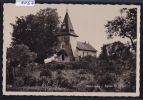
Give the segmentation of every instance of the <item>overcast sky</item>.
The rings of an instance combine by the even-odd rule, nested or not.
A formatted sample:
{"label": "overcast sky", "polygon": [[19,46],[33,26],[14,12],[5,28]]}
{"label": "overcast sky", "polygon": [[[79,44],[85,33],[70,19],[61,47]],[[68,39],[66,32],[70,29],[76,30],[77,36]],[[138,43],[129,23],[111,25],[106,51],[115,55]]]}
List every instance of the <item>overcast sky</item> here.
{"label": "overcast sky", "polygon": [[4,42],[6,47],[9,47],[9,45],[11,41],[11,36],[12,28],[10,24],[11,23],[15,23],[16,17],[25,16],[29,14],[36,14],[40,9],[44,9],[48,7],[52,8],[56,8],[59,15],[60,17],[61,15],[61,20],[62,22],[65,15],[66,11],[67,8],[73,26],[76,34],[80,37],[77,38],[77,40],[83,42],[85,41],[90,43],[94,48],[98,50],[98,54],[99,54],[103,45],[104,44],[111,43],[116,41],[120,41],[124,43],[125,43],[130,40],[126,38],[124,39],[117,37],[116,37],[113,39],[107,39],[107,34],[105,33],[105,29],[106,30],[104,25],[107,23],[107,20],[113,20],[116,16],[120,16],[120,12],[119,11],[120,9],[125,7],[128,8],[137,8],[137,6],[129,5],[78,5],[80,4],[75,5],[69,4],[71,5],[63,4],[37,4],[33,7],[23,7],[15,6],[15,4],[5,4],[4,7],[4,40],[7,40],[5,41]]}

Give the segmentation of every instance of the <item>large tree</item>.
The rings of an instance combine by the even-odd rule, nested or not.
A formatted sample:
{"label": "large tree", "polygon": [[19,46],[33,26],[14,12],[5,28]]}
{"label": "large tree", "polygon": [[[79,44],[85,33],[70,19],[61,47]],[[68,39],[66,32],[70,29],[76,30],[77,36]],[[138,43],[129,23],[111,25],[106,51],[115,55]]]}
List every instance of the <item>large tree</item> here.
{"label": "large tree", "polygon": [[32,14],[25,16],[21,16],[20,18],[16,17],[16,21],[13,25],[13,23],[10,24],[13,26],[12,39],[13,40],[12,44],[24,44],[28,46],[30,50],[37,53],[37,59],[36,61],[40,63],[43,63],[45,58],[52,56],[52,55],[54,52],[53,48],[56,44],[56,39],[55,34],[54,34],[57,28],[60,23],[60,18],[58,14],[56,9],[46,8],[48,9],[42,9],[34,15]]}
{"label": "large tree", "polygon": [[137,37],[137,9],[135,8],[128,9],[126,8],[122,8],[124,9],[120,9],[121,16],[114,17],[116,18],[110,21],[107,21],[107,24],[104,26],[107,28],[106,33],[108,34],[108,38],[113,38],[113,36],[118,36],[124,38],[125,38],[125,37],[130,39],[133,49],[136,50],[136,47],[134,41]]}
{"label": "large tree", "polygon": [[[101,49],[101,53],[99,57],[99,61],[97,65],[98,65],[95,71],[98,77],[97,78],[98,81],[101,86],[104,85],[111,85],[115,84],[117,86],[113,88],[104,88],[107,89],[109,92],[110,90],[115,91],[117,90],[122,91],[128,91],[132,92],[135,91],[136,83],[135,84],[136,70],[136,58],[134,53],[130,51],[130,46],[127,42],[127,44],[124,44],[119,41],[117,42],[111,43],[103,45],[103,47]],[[124,87],[121,88],[120,85],[121,83]],[[97,71],[99,72],[96,72]]]}
{"label": "large tree", "polygon": [[128,56],[133,54],[130,52],[130,48],[129,44],[123,44],[122,42],[118,41],[116,42],[115,42],[103,45],[103,47],[101,49],[101,53],[99,57],[101,59],[103,59],[108,60],[106,59],[113,60],[121,60],[119,59],[123,60],[127,59]]}
{"label": "large tree", "polygon": [[[27,66],[28,66],[33,63],[36,58],[37,54],[36,56],[36,53],[30,51],[28,47],[26,45],[20,44],[22,45],[13,45],[13,46],[8,48],[7,51],[7,56],[6,54],[7,62],[7,79],[8,83],[15,85],[15,80],[17,76],[20,76],[19,77],[23,75],[23,73],[26,74],[26,72]],[[20,69],[18,72],[15,70],[19,68]],[[19,75],[16,74],[20,73]]]}

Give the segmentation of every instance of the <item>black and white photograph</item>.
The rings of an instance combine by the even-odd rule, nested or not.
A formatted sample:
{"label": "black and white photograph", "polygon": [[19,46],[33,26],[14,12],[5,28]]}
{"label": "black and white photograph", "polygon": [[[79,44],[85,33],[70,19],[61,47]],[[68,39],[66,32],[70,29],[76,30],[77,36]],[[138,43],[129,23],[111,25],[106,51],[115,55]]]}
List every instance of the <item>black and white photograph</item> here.
{"label": "black and white photograph", "polygon": [[90,5],[86,4],[36,4],[31,7],[23,7],[10,3],[4,4],[3,19],[3,82],[3,95],[27,95],[50,96],[126,96],[139,96],[139,94],[140,59],[140,5],[104,5],[94,4]]}

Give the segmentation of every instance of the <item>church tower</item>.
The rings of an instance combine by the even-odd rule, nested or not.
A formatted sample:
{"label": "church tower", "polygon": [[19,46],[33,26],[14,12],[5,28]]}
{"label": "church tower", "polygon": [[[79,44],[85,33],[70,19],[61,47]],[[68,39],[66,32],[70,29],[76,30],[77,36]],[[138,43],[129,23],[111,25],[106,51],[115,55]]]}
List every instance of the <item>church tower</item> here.
{"label": "church tower", "polygon": [[69,17],[68,11],[66,11],[66,14],[60,29],[59,33],[57,35],[58,42],[57,47],[57,53],[58,57],[57,60],[60,61],[74,61],[75,59],[75,55],[77,42],[76,39],[78,36],[79,35],[76,35],[72,25],[71,21]]}

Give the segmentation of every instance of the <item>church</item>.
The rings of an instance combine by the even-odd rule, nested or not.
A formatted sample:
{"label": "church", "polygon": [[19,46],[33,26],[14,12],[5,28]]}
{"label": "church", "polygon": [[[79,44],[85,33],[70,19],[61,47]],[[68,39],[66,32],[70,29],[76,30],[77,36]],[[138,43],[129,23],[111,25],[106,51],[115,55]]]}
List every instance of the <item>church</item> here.
{"label": "church", "polygon": [[66,62],[71,61],[76,61],[83,57],[88,55],[95,56],[96,56],[97,52],[97,50],[93,48],[94,47],[89,44],[90,43],[82,42],[78,42],[77,39],[79,37],[75,32],[70,19],[68,12],[66,10],[66,14],[65,16],[62,24],[59,31],[56,36],[57,36],[58,43],[56,48],[57,54],[57,61],[64,62],[62,61]]}

